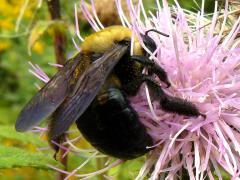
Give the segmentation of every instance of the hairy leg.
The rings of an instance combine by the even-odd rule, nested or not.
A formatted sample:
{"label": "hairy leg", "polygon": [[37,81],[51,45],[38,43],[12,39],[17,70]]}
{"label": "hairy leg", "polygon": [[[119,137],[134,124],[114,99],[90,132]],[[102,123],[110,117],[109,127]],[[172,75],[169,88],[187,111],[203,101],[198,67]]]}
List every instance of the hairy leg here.
{"label": "hairy leg", "polygon": [[145,56],[139,56],[133,55],[135,56],[131,56],[131,59],[140,63],[144,65],[148,68],[149,73],[151,74],[153,73],[157,75],[159,79],[167,85],[167,87],[170,87],[171,85],[167,76],[167,74],[163,68],[157,64],[155,63],[147,57]]}

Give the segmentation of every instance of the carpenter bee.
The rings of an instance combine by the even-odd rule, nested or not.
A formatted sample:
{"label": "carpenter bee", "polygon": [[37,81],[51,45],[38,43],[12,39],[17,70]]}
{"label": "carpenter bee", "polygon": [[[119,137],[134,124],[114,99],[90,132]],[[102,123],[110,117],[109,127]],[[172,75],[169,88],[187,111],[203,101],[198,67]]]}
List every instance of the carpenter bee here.
{"label": "carpenter bee", "polygon": [[[49,127],[49,139],[59,142],[64,134],[75,121],[78,128],[83,135],[96,149],[105,154],[125,160],[136,158],[143,155],[148,152],[147,146],[153,146],[153,140],[142,123],[140,121],[137,113],[130,104],[127,98],[137,94],[141,85],[145,82],[150,90],[155,100],[159,101],[161,107],[164,111],[180,114],[178,115],[197,116],[202,115],[194,104],[180,98],[171,96],[165,93],[159,83],[157,83],[153,77],[154,74],[164,83],[169,87],[171,85],[166,72],[163,68],[149,59],[149,54],[143,50],[138,40],[134,41],[133,50],[133,55],[130,55],[132,33],[130,29],[122,26],[112,26],[93,34],[85,38],[81,46],[81,52],[65,63],[65,64],[37,94],[31,99],[21,112],[16,123],[16,131],[25,131],[30,129],[37,125],[43,119],[51,115]],[[156,50],[156,43],[147,35],[151,31],[159,32],[155,30],[150,30],[140,36],[147,48],[153,52]],[[148,69],[148,75],[141,73],[145,67]]]}

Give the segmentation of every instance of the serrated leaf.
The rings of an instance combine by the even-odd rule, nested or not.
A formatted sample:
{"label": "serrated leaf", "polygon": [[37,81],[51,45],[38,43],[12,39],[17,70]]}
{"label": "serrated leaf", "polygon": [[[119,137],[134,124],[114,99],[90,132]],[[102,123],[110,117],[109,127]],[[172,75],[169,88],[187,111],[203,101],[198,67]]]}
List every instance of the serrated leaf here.
{"label": "serrated leaf", "polygon": [[15,130],[13,126],[4,125],[0,125],[0,139],[6,138],[7,139],[21,141],[22,144],[30,144],[28,143],[38,146],[36,147],[40,147],[47,146],[48,144],[47,142],[40,139],[39,135],[38,135],[31,133],[31,134],[28,132],[24,133],[20,133]]}
{"label": "serrated leaf", "polygon": [[40,169],[52,169],[47,166],[50,164],[57,167],[61,168],[62,166],[59,162],[53,159],[53,157],[47,154],[45,154],[41,152],[37,152],[33,153],[19,148],[13,147],[9,147],[0,145],[0,169],[12,168],[19,167],[32,167]]}
{"label": "serrated leaf", "polygon": [[32,29],[30,33],[30,35],[28,41],[28,53],[31,54],[31,49],[34,44],[43,34],[54,22],[55,21],[38,21],[34,27]]}

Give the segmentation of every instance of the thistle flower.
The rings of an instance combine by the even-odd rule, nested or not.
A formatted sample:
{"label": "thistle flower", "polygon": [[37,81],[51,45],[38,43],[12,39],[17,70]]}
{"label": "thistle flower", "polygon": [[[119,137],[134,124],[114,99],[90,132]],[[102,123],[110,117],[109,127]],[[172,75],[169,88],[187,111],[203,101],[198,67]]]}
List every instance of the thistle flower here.
{"label": "thistle flower", "polygon": [[[93,16],[96,15],[104,26],[114,25],[118,25],[121,24],[120,17],[119,19],[117,8],[115,2],[115,0],[91,0],[91,3],[85,3],[88,10]],[[127,6],[126,1],[122,1],[121,3],[121,7],[125,13],[128,19],[129,15],[129,14]],[[83,14],[81,10],[78,14],[78,18],[80,19],[80,22],[86,22],[86,19]],[[137,0],[133,0],[133,4],[136,4]],[[94,8],[91,7],[95,6],[94,7]]]}
{"label": "thistle flower", "polygon": [[[224,31],[228,16],[228,2],[226,2],[223,16],[223,21],[219,26],[218,21],[219,12],[217,10],[218,3],[215,4],[215,10],[210,23],[206,26],[207,21],[204,16],[204,0],[202,2],[202,10],[196,15],[185,11],[180,7],[176,0],[176,6],[170,8],[165,0],[163,0],[163,8],[156,0],[157,11],[154,13],[149,12],[150,16],[147,16],[143,5],[142,0],[139,0],[135,7],[130,0],[126,0],[131,20],[127,19],[120,5],[120,0],[116,0],[119,16],[123,26],[127,26],[132,29],[134,36],[132,40],[137,37],[145,50],[150,52],[144,45],[139,34],[144,32],[149,29],[156,29],[162,32],[169,34],[169,38],[160,36],[154,33],[150,34],[156,43],[158,47],[156,51],[151,53],[151,57],[155,62],[160,64],[167,72],[173,86],[168,89],[164,89],[166,93],[186,99],[196,104],[202,113],[206,114],[206,119],[182,116],[164,112],[159,106],[158,102],[152,101],[147,88],[143,86],[137,96],[130,98],[132,105],[139,115],[142,122],[147,128],[149,133],[155,141],[154,149],[149,154],[136,179],[142,179],[150,174],[150,179],[177,179],[177,177],[187,173],[190,179],[203,179],[207,176],[210,179],[214,179],[214,174],[222,180],[221,169],[223,169],[229,174],[232,179],[240,179],[240,106],[240,55],[239,42],[236,37],[240,29],[240,17],[236,20],[228,34],[224,34]],[[98,31],[104,27],[96,16],[93,17],[86,7],[84,1],[82,0],[81,7],[86,18],[94,30]],[[88,178],[103,172],[112,167],[122,162],[116,160],[114,163],[99,171],[91,174],[81,175],[75,175],[78,177]],[[93,157],[96,157],[97,153],[93,153],[82,165],[71,173],[65,172],[70,176],[74,174]],[[77,21],[76,22],[76,34],[82,41],[83,39],[80,34]],[[71,141],[67,141],[71,146],[74,151],[78,150]],[[143,20],[140,17],[142,14]],[[190,14],[191,19],[188,18]]]}
{"label": "thistle flower", "polygon": [[204,14],[203,9],[196,17],[192,24],[196,31],[193,31],[189,23],[183,10],[178,6],[172,9],[176,16],[175,20],[171,18],[170,10],[166,1],[163,1],[163,8],[159,8],[156,15],[151,15],[151,19],[145,22],[145,29],[155,28],[164,32],[169,32],[171,38],[154,39],[158,42],[159,49],[155,61],[163,66],[166,70],[174,86],[166,91],[170,94],[187,99],[196,104],[201,111],[207,115],[206,119],[178,116],[163,112],[159,109],[158,104],[154,102],[151,114],[147,107],[149,105],[143,104],[145,95],[140,95],[132,100],[134,108],[139,112],[143,123],[148,127],[150,133],[156,142],[156,148],[149,157],[139,174],[139,179],[149,173],[152,167],[154,167],[151,173],[151,179],[158,179],[159,176],[174,179],[184,169],[187,171],[191,179],[203,179],[206,175],[212,180],[214,171],[221,180],[220,166],[227,171],[233,179],[238,179],[239,175],[239,155],[240,151],[239,130],[239,97],[239,50],[233,42],[240,28],[239,19],[236,21],[228,35],[223,38],[223,32],[227,17],[227,2],[224,14],[224,21],[218,34],[214,34],[218,16],[217,7],[217,1],[211,24],[204,28]]}

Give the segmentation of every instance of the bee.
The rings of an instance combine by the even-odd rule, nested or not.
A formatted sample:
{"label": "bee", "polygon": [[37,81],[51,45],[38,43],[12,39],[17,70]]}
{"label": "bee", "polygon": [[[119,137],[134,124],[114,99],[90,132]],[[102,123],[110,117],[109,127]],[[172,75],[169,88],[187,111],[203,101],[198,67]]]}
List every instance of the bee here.
{"label": "bee", "polygon": [[[130,54],[132,32],[130,29],[122,26],[112,26],[106,28],[87,37],[85,39],[81,46],[81,51],[68,61],[64,65],[50,80],[27,104],[20,113],[15,126],[17,131],[26,131],[39,124],[41,120],[51,115],[49,127],[49,139],[54,141],[61,142],[61,138],[73,123],[75,122],[82,135],[89,141],[91,145],[101,152],[105,154],[125,160],[136,158],[143,155],[149,151],[148,146],[152,146],[154,142],[152,138],[148,133],[146,127],[140,122],[138,114],[130,104],[128,97],[136,95],[139,90],[141,85],[145,82],[154,98],[158,101],[162,109],[167,112],[176,113],[180,115],[195,116],[202,115],[194,104],[183,99],[166,94],[159,83],[155,81],[154,74],[169,88],[171,84],[164,69],[153,61],[149,59],[149,55],[141,46],[139,41],[135,40],[133,46],[133,55]],[[154,31],[161,34],[166,35],[153,29],[140,36],[148,49],[153,52],[157,48],[153,39],[149,37],[148,33]],[[148,71],[148,75],[141,73],[145,67]]]}

